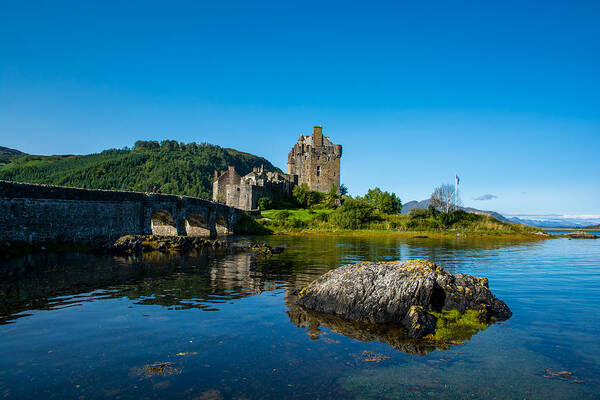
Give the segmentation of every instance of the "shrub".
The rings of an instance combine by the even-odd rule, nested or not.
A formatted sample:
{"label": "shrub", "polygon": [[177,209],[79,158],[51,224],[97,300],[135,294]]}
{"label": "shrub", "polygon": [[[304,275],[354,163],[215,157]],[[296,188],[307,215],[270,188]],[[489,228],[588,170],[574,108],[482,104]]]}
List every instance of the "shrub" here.
{"label": "shrub", "polygon": [[409,218],[410,220],[427,218],[429,215],[428,211],[424,209],[416,208],[414,208],[410,210],[409,214]]}
{"label": "shrub", "polygon": [[292,196],[294,200],[299,207],[306,208],[310,208],[324,202],[325,194],[315,191],[311,191],[306,183],[302,183],[304,184],[295,186],[292,192]]}
{"label": "shrub", "polygon": [[328,222],[329,218],[329,214],[325,213],[321,212],[323,213],[317,213],[312,219],[312,221],[319,223],[324,223]]}
{"label": "shrub", "polygon": [[289,218],[291,214],[289,211],[285,210],[281,210],[274,214],[274,218],[278,223],[282,223],[283,222]]}
{"label": "shrub", "polygon": [[266,210],[271,209],[273,208],[273,204],[272,200],[266,197],[262,197],[258,199],[258,204],[261,210]]}
{"label": "shrub", "polygon": [[364,227],[368,223],[375,220],[374,214],[375,208],[367,202],[361,199],[355,199],[349,198],[345,200],[344,204],[330,215],[329,220],[336,227],[343,229],[359,229]]}
{"label": "shrub", "polygon": [[237,222],[234,227],[233,230],[235,234],[270,234],[273,232],[260,224],[253,218],[246,213],[244,213]]}

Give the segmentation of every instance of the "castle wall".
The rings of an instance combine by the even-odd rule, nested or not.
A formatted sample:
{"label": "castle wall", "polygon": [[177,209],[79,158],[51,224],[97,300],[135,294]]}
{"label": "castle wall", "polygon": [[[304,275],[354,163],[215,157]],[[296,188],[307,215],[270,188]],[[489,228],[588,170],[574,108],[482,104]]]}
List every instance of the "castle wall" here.
{"label": "castle wall", "polygon": [[336,185],[339,194],[340,180],[340,161],[342,153],[342,145],[333,145],[327,137],[323,137],[321,127],[315,127],[313,135],[307,137],[301,136],[288,155],[288,174],[298,175],[298,184],[306,183],[310,189],[325,193],[329,192],[332,184]]}
{"label": "castle wall", "polygon": [[290,197],[294,183],[293,180],[284,182],[262,182],[262,185],[245,184],[243,181],[238,185],[227,185],[226,192],[226,204],[247,211],[258,209],[258,201],[261,197],[265,197],[275,201],[283,201]]}
{"label": "castle wall", "polygon": [[228,204],[237,204],[237,201],[232,203],[228,199],[228,192],[227,185],[240,185],[241,181],[241,177],[235,170],[234,166],[229,166],[227,171],[220,174],[215,170],[215,179],[213,182],[213,201]]}

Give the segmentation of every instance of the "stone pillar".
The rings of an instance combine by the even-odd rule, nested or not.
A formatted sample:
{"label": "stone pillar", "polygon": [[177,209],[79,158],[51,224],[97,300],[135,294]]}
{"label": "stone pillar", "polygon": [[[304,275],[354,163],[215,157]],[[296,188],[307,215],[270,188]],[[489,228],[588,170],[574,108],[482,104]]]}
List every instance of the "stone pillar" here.
{"label": "stone pillar", "polygon": [[207,213],[208,217],[208,225],[210,233],[210,237],[213,238],[217,236],[216,225],[216,218],[217,214],[215,205],[213,205]]}
{"label": "stone pillar", "polygon": [[151,207],[147,204],[143,204],[143,213],[142,227],[141,231],[143,235],[151,235],[152,233],[152,226],[151,224],[153,212],[153,208]]}
{"label": "stone pillar", "polygon": [[185,208],[181,208],[177,207],[174,211],[174,213],[173,217],[178,237],[179,236],[186,236],[187,234],[186,226],[185,225],[185,221],[186,217]]}

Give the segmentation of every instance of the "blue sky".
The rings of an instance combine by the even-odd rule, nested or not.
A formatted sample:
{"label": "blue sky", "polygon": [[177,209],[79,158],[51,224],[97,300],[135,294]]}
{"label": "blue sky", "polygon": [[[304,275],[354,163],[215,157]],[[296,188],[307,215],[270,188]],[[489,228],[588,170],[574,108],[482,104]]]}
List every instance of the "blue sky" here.
{"label": "blue sky", "polygon": [[460,175],[464,204],[511,214],[600,214],[600,2],[554,1],[452,2],[176,2],[128,1],[44,2],[3,0],[0,16],[0,144],[34,154],[83,154],[132,145],[138,139],[208,142],[261,155],[285,170],[287,154],[300,133],[310,134],[314,124],[320,124],[335,143],[343,144],[342,180],[354,195],[376,186],[396,192],[403,201],[426,199],[437,184],[452,182],[455,172]]}

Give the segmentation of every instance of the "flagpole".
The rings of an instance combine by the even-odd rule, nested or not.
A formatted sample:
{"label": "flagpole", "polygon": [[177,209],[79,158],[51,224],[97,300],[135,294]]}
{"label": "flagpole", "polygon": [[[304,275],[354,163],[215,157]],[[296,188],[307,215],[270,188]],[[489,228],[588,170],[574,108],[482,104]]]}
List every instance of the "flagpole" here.
{"label": "flagpole", "polygon": [[455,174],[455,208],[458,209],[459,196],[458,192],[458,188],[459,178],[457,174]]}

